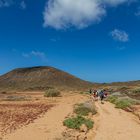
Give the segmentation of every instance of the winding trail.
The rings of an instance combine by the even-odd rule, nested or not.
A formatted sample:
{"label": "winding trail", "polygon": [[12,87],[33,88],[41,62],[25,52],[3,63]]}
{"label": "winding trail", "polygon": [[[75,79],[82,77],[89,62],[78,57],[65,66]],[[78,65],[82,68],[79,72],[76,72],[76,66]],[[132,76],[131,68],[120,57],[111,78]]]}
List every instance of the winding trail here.
{"label": "winding trail", "polygon": [[102,103],[98,102],[96,104],[98,111],[99,114],[97,122],[98,125],[96,131],[96,135],[94,139],[95,140],[140,140],[140,122],[133,114],[123,111],[124,110],[114,108],[114,105],[110,104],[112,103],[105,102],[105,104],[100,104]]}

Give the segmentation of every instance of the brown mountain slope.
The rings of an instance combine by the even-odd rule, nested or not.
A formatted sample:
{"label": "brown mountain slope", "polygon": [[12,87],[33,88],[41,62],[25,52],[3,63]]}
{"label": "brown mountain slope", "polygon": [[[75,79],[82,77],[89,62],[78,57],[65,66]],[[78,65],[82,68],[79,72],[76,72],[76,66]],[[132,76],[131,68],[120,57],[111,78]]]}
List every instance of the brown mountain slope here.
{"label": "brown mountain slope", "polygon": [[65,72],[52,67],[42,66],[44,67],[38,67],[22,68],[16,69],[8,73],[1,76],[0,77],[0,90],[44,90],[50,87],[53,87],[61,89],[84,89],[93,86],[93,84],[89,82],[82,80],[76,77]]}

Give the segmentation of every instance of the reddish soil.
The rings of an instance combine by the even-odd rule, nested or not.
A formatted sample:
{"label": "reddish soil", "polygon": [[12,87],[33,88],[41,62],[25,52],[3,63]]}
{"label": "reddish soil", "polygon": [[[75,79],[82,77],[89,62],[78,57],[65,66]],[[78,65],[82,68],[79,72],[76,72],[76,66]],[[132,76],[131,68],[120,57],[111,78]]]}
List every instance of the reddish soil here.
{"label": "reddish soil", "polygon": [[41,115],[48,111],[52,106],[44,103],[26,103],[28,102],[20,104],[18,103],[14,103],[0,104],[0,131],[1,135],[5,135],[6,133],[10,133],[23,126],[27,125],[31,123],[36,119],[40,117],[40,115]]}

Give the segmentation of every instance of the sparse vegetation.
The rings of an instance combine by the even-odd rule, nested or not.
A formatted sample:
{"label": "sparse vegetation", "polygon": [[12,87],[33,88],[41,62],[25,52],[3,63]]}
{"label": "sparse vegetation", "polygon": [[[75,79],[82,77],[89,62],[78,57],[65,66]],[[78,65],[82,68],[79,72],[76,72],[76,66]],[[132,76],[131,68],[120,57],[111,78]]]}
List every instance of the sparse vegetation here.
{"label": "sparse vegetation", "polygon": [[125,109],[132,106],[133,105],[137,104],[140,102],[127,96],[121,97],[123,96],[118,97],[120,96],[116,96],[112,95],[108,97],[107,100],[108,101],[116,105],[114,106],[117,108]]}
{"label": "sparse vegetation", "polygon": [[95,105],[94,107],[92,103],[86,103],[88,102],[85,103],[76,105],[74,110],[74,114],[75,113],[79,115],[86,116],[91,112],[93,115],[97,113],[96,108],[95,110]]}
{"label": "sparse vegetation", "polygon": [[129,89],[127,86],[121,86],[123,87],[119,87],[118,90],[121,91],[125,91]]}
{"label": "sparse vegetation", "polygon": [[59,93],[61,92],[55,89],[49,89],[45,92],[44,97],[56,97],[60,96],[61,93]]}
{"label": "sparse vegetation", "polygon": [[128,96],[131,98],[138,100],[140,100],[140,88],[136,88],[129,90],[129,92],[127,93],[127,97]]}
{"label": "sparse vegetation", "polygon": [[107,99],[107,101],[111,102],[111,103],[115,104],[118,98],[117,96],[109,96]]}
{"label": "sparse vegetation", "polygon": [[28,98],[25,96],[8,96],[3,100],[6,101],[26,101],[30,100],[28,96]]}
{"label": "sparse vegetation", "polygon": [[116,108],[126,109],[126,108],[131,106],[133,103],[128,100],[127,100],[123,99],[125,100],[120,100],[116,101],[115,106],[116,104]]}
{"label": "sparse vegetation", "polygon": [[92,113],[93,115],[97,113],[95,107],[91,101],[87,101],[87,102],[79,104],[76,104],[74,108],[74,114],[75,112],[77,116],[76,117],[72,117],[67,119],[63,122],[64,126],[67,126],[68,128],[81,130],[82,125],[85,125],[86,126],[88,130],[93,128],[93,126],[94,122],[90,119],[86,119],[86,118],[82,116],[86,116],[90,114],[88,113]]}
{"label": "sparse vegetation", "polygon": [[81,116],[76,116],[78,117],[70,118],[66,119],[63,123],[65,127],[66,125],[68,128],[75,129],[80,129],[80,127],[83,123],[84,124],[86,125],[88,129],[92,129],[93,127],[93,123],[94,125],[93,121],[92,121],[89,119],[85,119],[85,118]]}
{"label": "sparse vegetation", "polygon": [[140,93],[140,89],[136,89],[131,92],[135,94]]}
{"label": "sparse vegetation", "polygon": [[91,111],[90,109],[83,106],[81,106],[77,107],[74,111],[75,113],[79,115],[86,116],[90,113],[88,112],[92,112]]}

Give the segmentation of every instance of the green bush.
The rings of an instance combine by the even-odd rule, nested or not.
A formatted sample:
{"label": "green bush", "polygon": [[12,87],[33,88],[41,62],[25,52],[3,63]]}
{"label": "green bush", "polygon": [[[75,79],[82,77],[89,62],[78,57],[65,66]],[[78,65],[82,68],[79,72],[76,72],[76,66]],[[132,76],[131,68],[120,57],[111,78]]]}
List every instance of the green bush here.
{"label": "green bush", "polygon": [[83,106],[78,106],[80,107],[75,108],[74,112],[79,115],[86,116],[92,111],[90,109]]}
{"label": "green bush", "polygon": [[110,96],[107,98],[107,102],[108,101],[114,104],[115,104],[116,109],[117,108],[126,109],[127,107],[131,107],[132,105],[139,104],[139,102],[138,101],[127,96],[122,97]]}
{"label": "green bush", "polygon": [[118,108],[124,109],[131,106],[133,103],[128,100],[118,100],[115,104],[117,109]]}
{"label": "green bush", "polygon": [[94,106],[92,105],[94,104],[85,103],[83,104],[79,104],[75,107],[74,112],[75,113],[82,116],[86,116],[91,112],[93,115],[97,113],[97,112]]}
{"label": "green bush", "polygon": [[117,102],[118,97],[114,96],[110,96],[107,98],[107,102],[108,101],[114,104]]}
{"label": "green bush", "polygon": [[80,127],[83,123],[84,124],[86,125],[88,129],[92,129],[93,127],[93,123],[94,125],[93,121],[92,121],[89,119],[85,119],[85,118],[81,116],[76,116],[78,117],[70,118],[66,119],[63,123],[65,127],[66,125],[68,128],[75,129],[80,129]]}
{"label": "green bush", "polygon": [[47,97],[56,97],[60,96],[60,91],[59,91],[55,89],[49,89],[45,92],[44,96]]}

